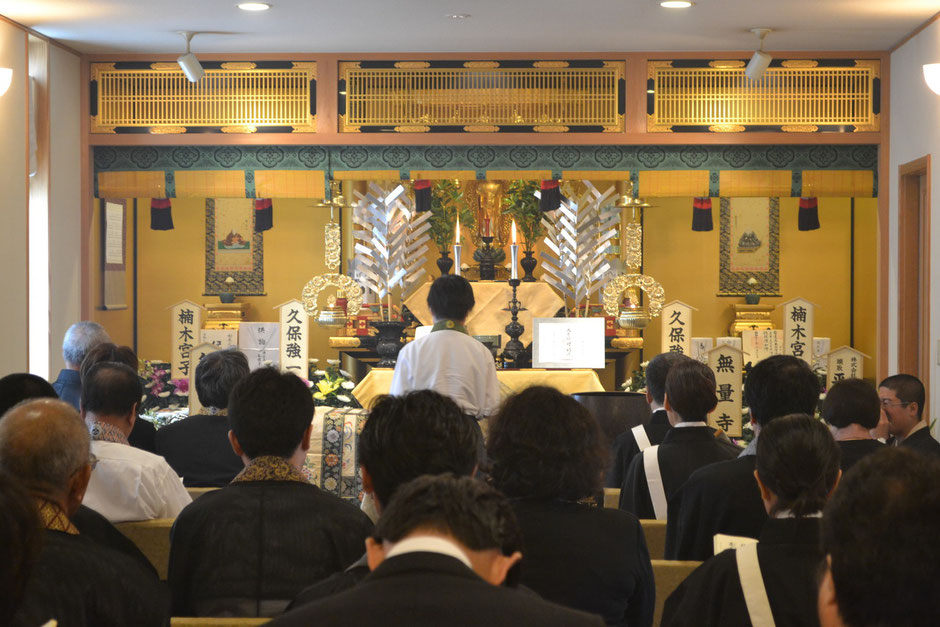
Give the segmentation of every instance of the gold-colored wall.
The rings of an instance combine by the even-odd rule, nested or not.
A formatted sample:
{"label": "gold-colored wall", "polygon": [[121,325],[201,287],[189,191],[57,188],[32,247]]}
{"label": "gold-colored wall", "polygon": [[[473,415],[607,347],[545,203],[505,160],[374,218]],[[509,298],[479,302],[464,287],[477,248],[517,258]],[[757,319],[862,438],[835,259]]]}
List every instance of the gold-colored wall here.
{"label": "gold-colored wall", "polygon": [[[780,297],[763,297],[760,303],[777,305],[799,296],[817,304],[814,336],[830,337],[833,349],[850,342],[851,202],[849,198],[819,198],[820,230],[798,231],[798,198],[780,198]],[[719,199],[713,199],[714,231],[697,233],[691,230],[692,198],[658,198],[651,201],[657,206],[646,211],[644,217],[644,271],[659,280],[666,292],[666,301],[681,300],[694,307],[692,337],[725,337],[733,317],[731,303],[743,303],[742,297],[717,297],[719,269]],[[855,348],[875,357],[877,198],[856,199],[855,240]],[[661,321],[657,317],[646,329],[644,357],[648,358],[660,353]],[[776,328],[783,328],[781,308],[772,315]],[[874,375],[874,360],[866,360],[865,371]]]}

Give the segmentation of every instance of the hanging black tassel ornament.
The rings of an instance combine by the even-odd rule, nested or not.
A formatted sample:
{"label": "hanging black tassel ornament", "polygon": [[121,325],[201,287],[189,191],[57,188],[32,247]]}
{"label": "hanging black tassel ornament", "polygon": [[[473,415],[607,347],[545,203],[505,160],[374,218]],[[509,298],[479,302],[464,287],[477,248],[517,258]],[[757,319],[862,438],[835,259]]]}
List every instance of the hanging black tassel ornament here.
{"label": "hanging black tassel ornament", "polygon": [[712,204],[710,197],[695,197],[693,200],[693,208],[692,231],[713,231]]}
{"label": "hanging black tassel ornament", "polygon": [[541,195],[539,205],[539,209],[543,212],[548,212],[553,211],[559,208],[561,203],[561,198],[558,180],[543,180],[540,185]]}
{"label": "hanging black tassel ornament", "polygon": [[806,198],[800,198],[799,204],[798,223],[798,230],[803,231],[816,230],[820,228],[820,224],[818,214],[818,199],[815,197],[810,197]]}
{"label": "hanging black tassel ornament", "polygon": [[271,199],[255,199],[255,222],[254,231],[259,233],[273,228],[273,205]]}
{"label": "hanging black tassel ornament", "polygon": [[151,230],[170,230],[174,229],[171,211],[171,201],[167,198],[162,199],[151,199]]}
{"label": "hanging black tassel ornament", "polygon": [[417,212],[431,211],[431,180],[420,179],[422,180],[415,180],[414,183],[415,208]]}

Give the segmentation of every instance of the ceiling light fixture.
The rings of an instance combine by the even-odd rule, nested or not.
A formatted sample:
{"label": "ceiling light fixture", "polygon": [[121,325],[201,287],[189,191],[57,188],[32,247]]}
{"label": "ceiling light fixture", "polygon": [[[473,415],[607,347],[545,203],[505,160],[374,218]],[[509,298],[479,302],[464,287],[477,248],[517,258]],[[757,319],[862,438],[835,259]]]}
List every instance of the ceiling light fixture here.
{"label": "ceiling light fixture", "polygon": [[201,64],[196,57],[190,50],[191,39],[196,33],[189,31],[182,31],[179,33],[186,41],[186,52],[177,59],[179,66],[189,81],[195,83],[199,81],[204,76],[205,71]]}
{"label": "ceiling light fixture", "polygon": [[447,16],[448,18],[458,20],[470,18],[472,16],[469,14],[450,14]]}
{"label": "ceiling light fixture", "polygon": [[660,2],[660,6],[666,8],[675,9],[688,8],[695,4],[694,2],[687,0],[664,0]]}
{"label": "ceiling light fixture", "polygon": [[773,31],[769,28],[755,28],[750,30],[759,37],[759,49],[755,51],[747,65],[745,71],[747,78],[753,81],[759,80],[764,74],[772,60],[772,55],[763,51],[764,39],[766,35]]}
{"label": "ceiling light fixture", "polygon": [[11,84],[13,71],[11,68],[0,68],[0,96],[6,93]]}
{"label": "ceiling light fixture", "polygon": [[240,9],[244,11],[254,12],[258,12],[265,11],[271,8],[270,4],[263,2],[241,2],[236,6]]}
{"label": "ceiling light fixture", "polygon": [[[936,94],[940,95],[940,63],[923,64],[924,79],[930,89]],[[7,79],[7,85],[9,80]]]}

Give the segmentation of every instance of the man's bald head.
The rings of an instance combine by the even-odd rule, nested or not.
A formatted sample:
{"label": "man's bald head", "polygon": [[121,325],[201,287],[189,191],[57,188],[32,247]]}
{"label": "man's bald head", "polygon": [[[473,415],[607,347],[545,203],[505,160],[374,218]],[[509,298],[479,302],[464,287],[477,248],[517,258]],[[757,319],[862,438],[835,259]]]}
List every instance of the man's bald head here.
{"label": "man's bald head", "polygon": [[70,489],[74,475],[90,463],[90,437],[86,426],[75,409],[66,402],[50,399],[35,399],[19,404],[7,412],[0,424],[0,469],[17,478],[31,490],[57,497],[66,495]]}

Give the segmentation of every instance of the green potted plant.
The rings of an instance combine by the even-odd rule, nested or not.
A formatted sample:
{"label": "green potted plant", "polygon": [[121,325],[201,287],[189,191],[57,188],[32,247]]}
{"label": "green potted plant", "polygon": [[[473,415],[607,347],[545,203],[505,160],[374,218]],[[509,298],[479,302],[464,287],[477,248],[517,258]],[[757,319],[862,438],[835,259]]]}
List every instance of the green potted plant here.
{"label": "green potted plant", "polygon": [[540,187],[536,181],[513,180],[509,184],[503,199],[503,213],[515,220],[517,227],[521,232],[524,246],[524,257],[519,261],[525,273],[521,281],[532,282],[536,280],[532,273],[537,264],[537,260],[533,256],[534,246],[540,237],[544,236],[544,229],[542,223],[542,213],[539,207],[539,199],[534,195]]}
{"label": "green potted plant", "polygon": [[442,276],[449,273],[454,261],[449,256],[451,247],[455,242],[456,226],[458,215],[461,227],[471,229],[476,226],[473,214],[463,201],[463,193],[460,189],[459,182],[447,179],[438,181],[432,186],[431,199],[430,236],[441,252],[441,257],[436,261]]}

